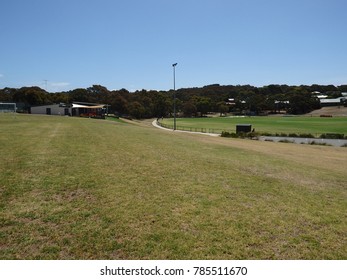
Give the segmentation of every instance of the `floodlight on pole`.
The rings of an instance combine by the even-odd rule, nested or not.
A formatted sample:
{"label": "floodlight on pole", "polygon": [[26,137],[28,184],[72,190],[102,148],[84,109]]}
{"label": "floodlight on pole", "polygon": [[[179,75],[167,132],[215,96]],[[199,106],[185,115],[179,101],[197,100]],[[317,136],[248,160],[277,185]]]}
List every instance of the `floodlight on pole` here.
{"label": "floodlight on pole", "polygon": [[177,65],[177,63],[173,63],[175,64],[172,64],[173,70],[173,74],[174,90],[174,130],[176,130],[176,96],[175,81],[175,68]]}

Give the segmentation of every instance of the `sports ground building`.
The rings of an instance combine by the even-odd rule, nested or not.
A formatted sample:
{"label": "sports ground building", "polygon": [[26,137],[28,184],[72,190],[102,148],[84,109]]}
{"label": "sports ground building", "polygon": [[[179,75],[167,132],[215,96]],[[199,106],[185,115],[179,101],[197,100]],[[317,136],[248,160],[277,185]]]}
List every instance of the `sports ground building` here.
{"label": "sports ground building", "polygon": [[106,113],[107,108],[107,104],[101,104],[81,102],[74,102],[71,104],[67,104],[63,103],[57,104],[47,105],[31,107],[30,114],[39,114],[52,115],[69,116],[89,117],[96,118],[104,118]]}

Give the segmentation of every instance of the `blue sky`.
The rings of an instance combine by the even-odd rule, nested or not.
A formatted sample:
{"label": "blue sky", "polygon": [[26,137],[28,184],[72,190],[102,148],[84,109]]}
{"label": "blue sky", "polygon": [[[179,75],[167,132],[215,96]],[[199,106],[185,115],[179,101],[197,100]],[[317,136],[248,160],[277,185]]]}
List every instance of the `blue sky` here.
{"label": "blue sky", "polygon": [[172,63],[177,62],[176,73],[176,88],[202,86],[215,83],[224,85],[249,84],[257,86],[272,84],[298,85],[303,84],[347,84],[347,1],[341,0],[156,0],[1,0],[0,88],[8,87],[39,86],[53,92],[62,91],[99,84],[111,89],[125,88],[131,91],[142,89],[167,90],[173,88]]}

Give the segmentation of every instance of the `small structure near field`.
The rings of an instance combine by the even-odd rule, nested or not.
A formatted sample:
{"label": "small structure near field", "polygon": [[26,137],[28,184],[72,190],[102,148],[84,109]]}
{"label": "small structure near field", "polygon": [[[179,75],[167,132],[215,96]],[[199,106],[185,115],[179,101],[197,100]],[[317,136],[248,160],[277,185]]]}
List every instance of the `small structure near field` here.
{"label": "small structure near field", "polygon": [[251,132],[252,129],[252,125],[250,124],[237,124],[236,127],[236,131],[237,135],[239,133],[247,133]]}
{"label": "small structure near field", "polygon": [[63,116],[66,115],[70,116],[71,114],[71,107],[63,103],[59,103],[61,104],[56,104],[39,106],[31,107],[31,111],[30,109],[31,114],[38,114],[55,115],[59,115]]}
{"label": "small structure near field", "polygon": [[82,102],[73,102],[71,110],[72,110],[72,116],[76,116],[94,118],[105,118],[106,109],[107,105],[105,104],[101,104]]}
{"label": "small structure near field", "polygon": [[0,102],[0,113],[16,113],[17,109],[17,107],[16,103],[6,103]]}
{"label": "small structure near field", "polygon": [[95,118],[105,118],[106,106],[108,105],[102,104],[91,103],[83,102],[74,102],[71,104],[66,104],[64,103],[48,105],[41,106],[31,107],[31,114],[41,114],[52,115],[71,116],[75,116]]}
{"label": "small structure near field", "polygon": [[347,100],[347,98],[345,97],[337,97],[339,98],[322,99],[320,99],[320,103],[322,107],[329,106],[336,106],[345,105]]}

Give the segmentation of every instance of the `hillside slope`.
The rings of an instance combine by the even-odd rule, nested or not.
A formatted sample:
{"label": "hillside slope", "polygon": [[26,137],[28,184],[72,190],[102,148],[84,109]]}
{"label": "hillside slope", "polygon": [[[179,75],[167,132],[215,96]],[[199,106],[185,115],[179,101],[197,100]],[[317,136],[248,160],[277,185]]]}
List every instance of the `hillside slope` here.
{"label": "hillside slope", "polygon": [[347,107],[341,106],[332,106],[330,107],[323,107],[320,109],[311,112],[306,115],[318,116],[323,115],[342,116],[347,116]]}

